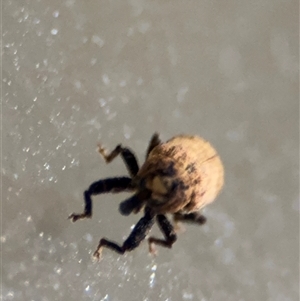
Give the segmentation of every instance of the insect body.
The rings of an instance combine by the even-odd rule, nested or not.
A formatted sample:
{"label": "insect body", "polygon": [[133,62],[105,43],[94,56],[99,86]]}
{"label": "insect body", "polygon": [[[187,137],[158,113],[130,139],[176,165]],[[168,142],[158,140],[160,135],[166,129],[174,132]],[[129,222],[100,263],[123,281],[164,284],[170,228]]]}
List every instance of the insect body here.
{"label": "insect body", "polygon": [[92,203],[91,196],[107,192],[134,191],[134,195],[120,204],[119,210],[122,215],[144,211],[144,215],[137,223],[129,236],[121,246],[105,238],[101,238],[97,250],[93,253],[96,258],[100,258],[103,246],[121,254],[136,248],[145,238],[156,221],[163,234],[163,239],[149,237],[149,248],[151,252],[155,252],[154,246],[155,244],[170,248],[177,239],[176,232],[165,214],[172,214],[175,222],[179,221],[199,224],[203,224],[207,221],[200,211],[206,205],[214,201],[223,186],[224,176],[223,165],[214,148],[206,141],[200,137],[183,135],[176,136],[163,144],[155,133],[150,141],[146,155],[146,160],[140,169],[134,155],[129,149],[118,145],[108,156],[103,148],[99,146],[99,151],[107,163],[111,161],[120,154],[124,161],[129,173],[130,177],[120,177],[104,179],[94,183],[84,192],[85,206],[84,212],[80,214],[72,214],[68,217],[74,222],[80,219],[92,217]]}

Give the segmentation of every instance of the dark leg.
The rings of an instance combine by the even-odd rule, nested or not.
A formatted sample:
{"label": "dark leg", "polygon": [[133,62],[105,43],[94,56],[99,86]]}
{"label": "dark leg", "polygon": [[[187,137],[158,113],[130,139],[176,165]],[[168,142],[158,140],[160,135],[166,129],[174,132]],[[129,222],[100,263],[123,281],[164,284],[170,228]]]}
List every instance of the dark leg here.
{"label": "dark leg", "polygon": [[101,239],[97,248],[93,255],[95,258],[100,259],[103,247],[108,248],[120,254],[124,254],[126,251],[130,251],[134,249],[139,246],[139,244],[143,241],[150,230],[154,223],[154,214],[146,207],[144,217],[140,219],[138,223],[137,223],[129,236],[125,241],[122,246],[120,246],[114,242],[108,240],[104,238]]}
{"label": "dark leg", "polygon": [[161,140],[159,139],[159,135],[156,133],[154,133],[149,143],[149,144],[146,154],[146,160],[149,154],[153,149],[155,147],[160,144],[161,144]]}
{"label": "dark leg", "polygon": [[89,189],[84,192],[85,207],[84,212],[80,214],[76,214],[74,213],[69,216],[69,220],[70,219],[74,222],[78,220],[78,219],[89,218],[92,216],[92,203],[91,196],[103,193],[113,192],[115,193],[126,190],[132,190],[133,188],[131,185],[131,178],[127,177],[119,177],[117,178],[110,178],[98,181],[92,184],[89,188]]}
{"label": "dark leg", "polygon": [[196,213],[183,214],[179,213],[175,213],[173,217],[175,222],[179,222],[180,221],[190,223],[200,224],[201,225],[205,223],[206,221],[206,217],[204,216],[199,212],[194,212]]}
{"label": "dark leg", "polygon": [[174,243],[177,239],[177,236],[172,225],[164,215],[157,215],[157,217],[156,217],[159,227],[164,235],[165,239],[158,239],[154,237],[150,237],[149,240],[149,251],[155,255],[156,251],[154,247],[154,244],[160,245],[164,247],[171,248]]}
{"label": "dark leg", "polygon": [[126,216],[130,215],[134,210],[140,211],[137,209],[141,209],[142,205],[142,204],[141,200],[136,196],[138,195],[133,195],[132,197],[126,200],[121,202],[119,206],[119,211],[122,215]]}
{"label": "dark leg", "polygon": [[146,200],[151,196],[151,192],[147,190],[143,190],[134,195],[130,198],[120,203],[119,210],[121,214],[126,216],[131,214],[132,212],[137,213],[141,210],[144,205]]}
{"label": "dark leg", "polygon": [[107,155],[105,149],[103,148],[99,145],[99,152],[104,158],[107,163],[109,163],[116,157],[120,154],[126,166],[131,177],[134,177],[137,173],[139,169],[139,168],[136,157],[135,156],[132,152],[132,151],[127,148],[125,148],[120,145],[116,146],[116,147],[111,153]]}

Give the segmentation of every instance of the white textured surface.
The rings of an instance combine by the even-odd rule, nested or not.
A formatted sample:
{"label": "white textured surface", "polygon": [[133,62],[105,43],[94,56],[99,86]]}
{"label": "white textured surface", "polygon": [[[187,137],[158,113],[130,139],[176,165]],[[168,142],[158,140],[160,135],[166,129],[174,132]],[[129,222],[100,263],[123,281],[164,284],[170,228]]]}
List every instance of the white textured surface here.
{"label": "white textured surface", "polygon": [[[3,1],[3,51],[2,94],[3,98],[2,171],[2,300],[145,300],[185,300],[218,301],[231,300],[290,301],[298,300],[299,278],[299,174],[298,41],[298,1],[261,0],[249,1],[177,1],[143,1],[139,0],[93,1],[66,0],[14,1]],[[141,162],[149,139],[154,131],[159,131],[164,139],[179,133],[199,134],[211,141],[223,158],[226,174],[226,186],[218,200],[205,210],[209,222],[204,227],[188,226],[171,250],[160,249],[157,258],[149,257],[146,243],[123,257],[105,250],[102,263],[94,264],[90,257],[101,237],[105,236],[120,242],[124,239],[139,216],[121,217],[118,212],[118,202],[125,198],[126,194],[95,197],[93,219],[72,224],[67,220],[67,216],[82,209],[82,193],[92,181],[112,175],[125,175],[126,171],[120,159],[107,166],[96,152],[96,145],[100,141],[110,148],[121,142],[135,150]]]}

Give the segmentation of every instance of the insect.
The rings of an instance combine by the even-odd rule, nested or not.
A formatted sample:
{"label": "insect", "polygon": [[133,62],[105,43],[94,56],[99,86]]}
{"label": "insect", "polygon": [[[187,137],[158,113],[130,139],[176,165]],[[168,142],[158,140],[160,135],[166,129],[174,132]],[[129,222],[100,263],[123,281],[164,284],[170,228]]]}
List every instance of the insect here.
{"label": "insect", "polygon": [[105,238],[101,239],[97,248],[93,255],[96,259],[100,260],[102,248],[108,248],[120,254],[133,250],[145,239],[154,223],[157,222],[164,238],[149,237],[149,251],[155,253],[155,245],[171,248],[178,237],[172,224],[165,215],[171,214],[175,223],[179,221],[203,225],[206,221],[206,217],[202,215],[200,210],[209,203],[213,202],[223,186],[224,178],[224,172],[222,163],[217,153],[210,143],[197,136],[180,135],[174,137],[163,144],[156,132],[151,139],[146,154],[146,160],[140,169],[136,157],[129,148],[118,145],[111,153],[107,154],[104,148],[99,145],[99,152],[108,164],[120,154],[129,172],[129,177],[119,177],[103,179],[93,183],[84,193],[85,208],[83,213],[79,214],[72,213],[69,217],[73,222],[82,219],[92,217],[92,201],[91,196],[109,192],[116,193],[123,191],[135,192],[131,197],[120,203],[119,208],[120,213],[125,216],[143,210],[144,215],[137,223],[128,237],[122,245],[116,243]]}

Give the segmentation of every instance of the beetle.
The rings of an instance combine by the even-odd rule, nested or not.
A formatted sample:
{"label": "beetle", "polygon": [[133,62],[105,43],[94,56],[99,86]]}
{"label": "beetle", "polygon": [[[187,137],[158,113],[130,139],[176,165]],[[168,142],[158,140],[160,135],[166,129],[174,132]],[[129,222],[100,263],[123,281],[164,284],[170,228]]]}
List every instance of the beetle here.
{"label": "beetle", "polygon": [[164,143],[160,140],[159,136],[156,132],[151,139],[146,154],[146,160],[140,169],[134,153],[130,149],[119,144],[109,155],[104,148],[99,145],[99,152],[108,164],[120,154],[128,170],[130,177],[118,177],[103,179],[93,183],[84,193],[85,208],[83,213],[79,214],[73,213],[68,217],[74,222],[81,219],[92,217],[92,201],[91,196],[109,192],[114,193],[125,191],[135,192],[131,197],[121,202],[119,206],[120,213],[126,216],[132,213],[137,213],[143,210],[144,214],[135,226],[125,242],[121,245],[105,238],[101,239],[93,256],[99,261],[103,247],[108,248],[120,254],[133,250],[143,241],[156,221],[162,233],[164,238],[149,237],[149,251],[155,253],[155,245],[171,248],[177,238],[174,227],[165,214],[171,214],[175,223],[180,222],[186,222],[203,225],[206,221],[206,217],[201,212],[202,208],[215,200],[224,183],[224,169],[220,157],[210,143],[198,136],[184,135],[178,135]]}

